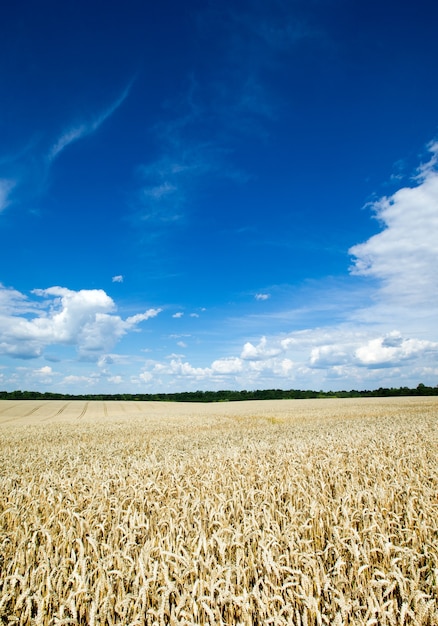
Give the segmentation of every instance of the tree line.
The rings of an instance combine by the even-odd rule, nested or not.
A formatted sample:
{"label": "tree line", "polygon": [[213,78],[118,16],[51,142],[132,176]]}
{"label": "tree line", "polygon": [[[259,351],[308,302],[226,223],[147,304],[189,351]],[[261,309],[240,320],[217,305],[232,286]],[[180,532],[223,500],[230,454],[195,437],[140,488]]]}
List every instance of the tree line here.
{"label": "tree line", "polygon": [[0,391],[0,399],[7,400],[56,400],[123,401],[156,401],[179,402],[218,402],[252,400],[293,399],[338,398],[420,396],[433,396],[438,395],[438,386],[432,387],[420,383],[417,387],[381,388],[374,390],[329,391],[268,389],[262,390],[247,390],[193,391],[170,393],[111,394],[66,394],[51,392],[25,391],[20,390],[10,391]]}

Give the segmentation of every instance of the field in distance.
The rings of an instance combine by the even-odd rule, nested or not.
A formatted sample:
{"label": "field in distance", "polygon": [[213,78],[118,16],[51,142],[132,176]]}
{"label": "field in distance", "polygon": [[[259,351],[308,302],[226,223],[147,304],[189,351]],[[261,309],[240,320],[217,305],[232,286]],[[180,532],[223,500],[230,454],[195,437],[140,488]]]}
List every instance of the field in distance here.
{"label": "field in distance", "polygon": [[[148,401],[96,401],[74,400],[0,400],[0,425],[34,425],[46,423],[104,423],[130,421],[146,421],[145,426],[150,426],[155,419],[167,424],[177,421],[181,426],[181,420],[194,419],[206,420],[214,418],[235,420],[238,424],[240,419],[249,418],[255,424],[259,418],[291,423],[301,419],[330,418],[343,418],[389,416],[394,415],[435,411],[438,406],[438,397],[412,397],[365,398],[284,400],[259,400],[212,403]],[[186,423],[185,427],[192,427]]]}
{"label": "field in distance", "polygon": [[438,397],[383,398],[254,401],[205,404],[156,402],[46,401],[0,401],[0,624],[53,626],[63,624],[118,625],[204,624],[219,625],[383,625],[397,624],[438,625]]}

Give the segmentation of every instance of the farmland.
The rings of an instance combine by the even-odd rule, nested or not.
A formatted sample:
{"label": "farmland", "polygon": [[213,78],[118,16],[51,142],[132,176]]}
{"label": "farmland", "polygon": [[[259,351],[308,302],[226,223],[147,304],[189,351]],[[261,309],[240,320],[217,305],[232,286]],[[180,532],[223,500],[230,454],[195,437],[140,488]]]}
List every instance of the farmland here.
{"label": "farmland", "polygon": [[0,400],[0,624],[45,626],[61,624],[120,625],[203,624],[380,625],[438,625],[438,397],[307,400],[285,400],[212,403],[45,401]]}

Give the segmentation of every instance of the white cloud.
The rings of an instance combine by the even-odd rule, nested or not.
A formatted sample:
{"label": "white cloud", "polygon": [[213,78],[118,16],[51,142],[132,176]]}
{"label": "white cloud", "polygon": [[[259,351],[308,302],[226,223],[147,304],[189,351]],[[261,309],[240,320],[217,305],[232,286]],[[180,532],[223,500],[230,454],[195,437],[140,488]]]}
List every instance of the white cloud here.
{"label": "white cloud", "polygon": [[[350,249],[354,262],[346,288],[336,290],[319,288],[318,295],[304,297],[299,316],[295,310],[251,317],[253,323],[269,322],[271,335],[247,341],[249,324],[245,318],[240,326],[246,334],[238,343],[243,347],[231,350],[223,358],[207,357],[199,367],[199,356],[195,365],[181,355],[171,355],[168,361],[148,361],[140,373],[129,378],[136,385],[148,384],[171,391],[175,389],[280,387],[289,388],[375,388],[381,386],[417,385],[419,381],[434,385],[438,382],[438,328],[436,321],[438,302],[438,177],[438,143],[430,146],[432,158],[423,166],[413,186],[403,188],[374,204],[374,210],[381,227],[380,232]],[[119,339],[159,313],[161,309],[150,309],[123,319],[116,314],[114,301],[102,290],[73,291],[59,287],[33,291],[33,300],[17,291],[0,286],[0,352],[25,358],[38,356],[50,345],[72,345],[84,358],[99,357],[99,367],[111,368],[116,356],[107,354]],[[325,327],[312,327],[310,320],[334,310],[339,311],[336,324],[327,322]],[[96,384],[99,376],[71,376],[64,379],[64,385]],[[183,347],[187,347],[181,340],[188,335],[170,335]],[[36,371],[42,376],[56,376],[43,367]],[[109,381],[113,374],[100,370],[99,375]],[[221,351],[227,340],[225,330],[221,339]],[[262,301],[268,294],[258,293],[255,298]],[[179,311],[172,316],[179,319],[184,313]],[[236,336],[230,334],[230,339],[236,346]]]}
{"label": "white cloud", "polygon": [[270,294],[262,293],[258,293],[256,294],[255,295],[255,299],[259,301],[263,301],[268,299],[270,298]]}
{"label": "white cloud", "polygon": [[355,352],[355,356],[358,362],[363,365],[374,367],[396,365],[400,365],[403,361],[410,360],[425,356],[429,353],[433,355],[438,355],[438,343],[423,340],[404,338],[396,331],[389,333],[386,337],[377,337],[370,340],[364,345],[359,347]]}
{"label": "white cloud", "polygon": [[49,366],[44,366],[37,370],[35,370],[35,373],[45,375],[52,374],[52,368]]}
{"label": "white cloud", "polygon": [[294,362],[290,358],[285,358],[278,361],[275,365],[274,372],[284,377],[289,377],[292,373],[295,366]]}
{"label": "white cloud", "polygon": [[103,354],[98,358],[97,364],[100,368],[104,368],[111,365],[116,364],[125,364],[128,358],[125,356],[114,354]]}
{"label": "white cloud", "polygon": [[[102,352],[107,352],[123,335],[136,328],[138,324],[157,315],[161,309],[150,309],[145,312],[123,319],[114,313],[115,305],[112,299],[102,290],[86,290],[74,291],[61,287],[52,287],[47,289],[36,289],[31,293],[45,300],[35,305],[32,312],[26,316],[22,312],[24,296],[15,291],[0,289],[0,301],[5,298],[9,303],[9,309],[0,314],[0,353],[23,358],[32,358],[41,355],[48,345],[73,345],[83,357],[98,358]],[[20,304],[17,308],[13,307],[16,301]]]}
{"label": "white cloud", "polygon": [[73,384],[74,385],[79,385],[82,389],[84,385],[88,386],[92,386],[96,384],[97,380],[96,376],[72,375],[68,375],[63,378],[62,383],[68,387]]}
{"label": "white cloud", "polygon": [[147,383],[153,380],[153,374],[150,372],[149,372],[146,371],[139,374],[139,378],[142,382],[146,382]]}
{"label": "white cloud", "polygon": [[179,377],[189,378],[197,380],[202,380],[210,377],[211,372],[210,368],[193,367],[190,363],[177,360],[171,360],[167,372],[172,375],[176,375]]}
{"label": "white cloud", "polygon": [[237,373],[243,371],[243,364],[241,359],[237,357],[228,357],[213,361],[211,365],[211,369],[215,372],[223,374]]}
{"label": "white cloud", "polygon": [[0,282],[0,317],[5,315],[16,314],[18,311],[22,314],[37,311],[37,307],[33,304],[29,302],[25,295],[15,289],[6,287]]}
{"label": "white cloud", "polygon": [[122,377],[120,375],[117,375],[113,376],[109,376],[107,381],[113,384],[117,384],[118,385],[122,383],[123,381]]}
{"label": "white cloud", "polygon": [[436,361],[438,350],[438,343],[407,337],[396,331],[377,336],[372,328],[359,329],[350,324],[343,324],[335,327],[310,329],[291,333],[285,337],[262,337],[257,344],[245,342],[240,356],[229,356],[214,360],[207,367],[195,367],[189,362],[174,357],[169,364],[150,361],[147,367],[147,381],[152,382],[167,380],[173,390],[180,383],[181,389],[212,388],[247,388],[279,387],[286,388],[375,388],[381,386],[400,386],[404,384],[414,386],[424,379],[428,380],[432,376],[438,376]]}
{"label": "white cloud", "polygon": [[376,217],[383,226],[383,230],[363,243],[353,246],[349,251],[355,258],[351,273],[377,279],[379,283],[378,300],[384,304],[411,309],[424,306],[435,311],[438,304],[438,175],[434,168],[437,161],[438,143],[429,145],[433,155],[429,162],[421,168],[417,186],[402,188],[389,197],[384,197],[373,205]]}
{"label": "white cloud", "polygon": [[117,275],[112,277],[112,282],[119,283],[123,283],[124,279],[123,275]]}
{"label": "white cloud", "polygon": [[147,320],[157,316],[162,310],[161,308],[151,308],[141,314],[137,314],[126,319],[125,324],[128,329],[135,326],[139,323]]}
{"label": "white cloud", "polygon": [[288,338],[283,339],[280,341],[280,345],[284,351],[285,350],[286,350],[295,344],[297,340],[295,338],[288,337]]}
{"label": "white cloud", "polygon": [[361,330],[349,324],[344,324],[323,329],[310,329],[293,333],[289,337],[281,339],[275,336],[270,338],[263,337],[256,346],[248,342],[244,345],[241,355],[242,372],[245,376],[250,371],[257,374],[260,380],[267,380],[271,374],[282,385],[305,379],[306,387],[311,387],[311,379],[316,377],[326,381],[341,375],[345,380],[356,381],[364,378],[363,367],[369,371],[369,380],[374,379],[374,386],[380,386],[381,379],[378,370],[383,367],[396,367],[398,380],[408,380],[417,375],[417,383],[425,376],[437,371],[436,360],[438,353],[438,342],[403,336],[399,331],[391,331],[384,335],[376,335],[374,329],[365,327]]}
{"label": "white cloud", "polygon": [[257,346],[254,346],[252,343],[248,342],[244,344],[241,354],[241,358],[245,360],[262,360],[276,356],[281,353],[282,350],[281,347],[275,346],[269,347],[267,339],[264,335]]}
{"label": "white cloud", "polygon": [[313,367],[320,367],[337,366],[344,363],[349,360],[347,349],[349,347],[342,344],[334,343],[332,344],[317,346],[311,349],[310,356],[310,365]]}

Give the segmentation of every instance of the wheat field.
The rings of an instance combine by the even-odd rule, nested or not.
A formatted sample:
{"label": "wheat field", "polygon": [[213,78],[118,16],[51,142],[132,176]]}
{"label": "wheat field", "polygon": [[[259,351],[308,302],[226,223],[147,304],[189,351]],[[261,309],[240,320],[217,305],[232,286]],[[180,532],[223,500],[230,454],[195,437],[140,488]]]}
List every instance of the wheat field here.
{"label": "wheat field", "polygon": [[201,405],[151,402],[0,401],[0,623],[10,625],[170,625],[174,624],[247,625],[438,625],[438,398],[391,398],[258,401]]}

